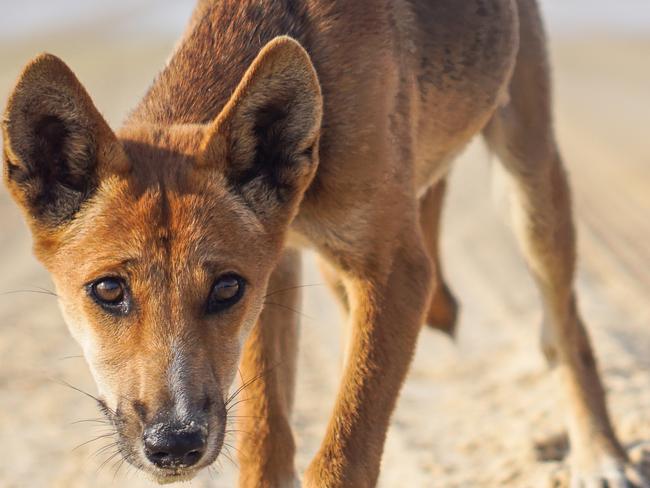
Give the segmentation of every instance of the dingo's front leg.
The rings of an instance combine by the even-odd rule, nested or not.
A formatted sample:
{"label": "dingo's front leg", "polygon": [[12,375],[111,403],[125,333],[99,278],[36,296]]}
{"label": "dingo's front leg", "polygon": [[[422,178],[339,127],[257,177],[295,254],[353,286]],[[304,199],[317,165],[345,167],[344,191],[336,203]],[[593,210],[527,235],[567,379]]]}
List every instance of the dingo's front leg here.
{"label": "dingo's front leg", "polygon": [[371,487],[376,484],[384,441],[390,417],[395,405],[399,390],[407,371],[430,297],[432,276],[431,264],[422,243],[422,239],[416,222],[411,222],[399,233],[399,241],[389,249],[375,249],[391,240],[377,238],[363,251],[366,256],[380,257],[381,261],[355,269],[343,269],[344,256],[337,263],[349,299],[351,326],[351,338],[345,370],[333,415],[330,420],[325,439],[317,455],[306,472],[305,486],[311,488],[353,487],[358,488]]}
{"label": "dingo's front leg", "polygon": [[294,466],[295,444],[290,425],[290,419],[294,395],[299,319],[299,314],[292,311],[299,309],[300,254],[296,251],[287,250],[271,276],[264,310],[246,343],[240,369],[244,383],[239,394],[231,402],[238,405],[233,429],[238,433],[238,447],[241,487],[276,488],[293,488],[299,485]]}

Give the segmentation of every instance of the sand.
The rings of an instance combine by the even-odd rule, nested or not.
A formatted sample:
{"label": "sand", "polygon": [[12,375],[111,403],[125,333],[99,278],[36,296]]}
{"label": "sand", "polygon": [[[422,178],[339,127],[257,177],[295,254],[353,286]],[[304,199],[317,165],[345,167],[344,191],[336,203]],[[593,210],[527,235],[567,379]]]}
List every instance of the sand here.
{"label": "sand", "polygon": [[[433,331],[424,329],[388,435],[379,487],[545,487],[564,461],[540,461],[535,444],[561,432],[562,410],[553,381],[536,346],[541,314],[537,296],[504,218],[503,200],[499,196],[500,179],[491,177],[490,158],[479,141],[464,154],[453,172],[450,196],[444,217],[443,251],[445,271],[463,309],[456,343]],[[638,458],[650,436],[650,223],[650,146],[647,141],[650,119],[650,40],[595,36],[553,43],[557,128],[575,192],[580,236],[580,267],[578,286],[582,308],[594,339],[615,423],[626,447]],[[107,441],[101,440],[73,449],[103,431],[91,423],[73,423],[99,416],[93,401],[57,382],[59,378],[93,393],[94,387],[79,349],[67,333],[54,298],[43,293],[0,294],[0,487],[143,487],[151,484],[132,469],[108,459],[111,451],[96,453]],[[73,67],[111,123],[117,124],[145,88],[173,45],[173,37],[115,42],[88,28],[82,38],[32,39],[0,46],[0,97],[5,97],[23,62],[44,47],[62,56]],[[313,256],[307,255],[304,278],[306,287],[296,407],[294,422],[298,445],[297,467],[303,470],[320,443],[335,394],[341,363],[341,317],[314,266]],[[53,287],[47,275],[31,254],[29,233],[3,187],[0,196],[0,292]],[[236,466],[224,459],[210,472],[203,472],[190,486],[232,487],[236,479]]]}

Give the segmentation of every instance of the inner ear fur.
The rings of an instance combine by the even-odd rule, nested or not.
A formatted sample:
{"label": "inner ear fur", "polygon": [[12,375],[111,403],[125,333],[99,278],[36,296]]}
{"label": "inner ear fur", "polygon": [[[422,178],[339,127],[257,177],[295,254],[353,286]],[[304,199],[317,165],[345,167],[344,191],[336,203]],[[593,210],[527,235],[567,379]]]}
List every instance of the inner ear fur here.
{"label": "inner ear fur", "polygon": [[274,39],[263,48],[246,72],[240,83],[221,113],[209,127],[204,141],[200,164],[219,167],[233,187],[259,212],[269,211],[271,207],[300,197],[310,182],[317,166],[318,152],[317,148],[322,116],[322,96],[316,73],[308,54],[296,40],[283,36]]}
{"label": "inner ear fur", "polygon": [[86,199],[94,193],[102,177],[109,173],[128,171],[128,162],[117,139],[72,71],[58,58],[49,54],[43,54],[31,61],[24,69],[9,99],[2,126],[4,143],[5,181],[12,195],[37,224],[55,226],[72,219]]}

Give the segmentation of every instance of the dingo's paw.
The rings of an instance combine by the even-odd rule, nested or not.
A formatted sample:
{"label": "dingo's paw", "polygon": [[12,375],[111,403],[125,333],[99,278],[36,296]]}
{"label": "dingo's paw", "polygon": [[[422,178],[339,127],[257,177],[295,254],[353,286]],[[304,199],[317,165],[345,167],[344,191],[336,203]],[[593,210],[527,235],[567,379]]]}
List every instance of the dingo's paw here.
{"label": "dingo's paw", "polygon": [[576,467],[568,467],[568,469],[563,469],[555,475],[552,484],[553,488],[650,488],[650,482],[646,476],[632,464],[612,458],[607,459],[598,466],[591,469],[587,469]]}

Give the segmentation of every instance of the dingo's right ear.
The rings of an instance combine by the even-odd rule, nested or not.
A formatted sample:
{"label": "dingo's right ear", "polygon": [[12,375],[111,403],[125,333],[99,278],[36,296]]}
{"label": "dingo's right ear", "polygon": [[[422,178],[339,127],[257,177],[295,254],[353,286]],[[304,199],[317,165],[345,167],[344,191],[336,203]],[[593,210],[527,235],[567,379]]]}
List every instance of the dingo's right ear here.
{"label": "dingo's right ear", "polygon": [[25,67],[9,99],[3,122],[5,181],[12,195],[25,211],[32,226],[43,227],[54,227],[71,220],[85,202],[95,191],[102,176],[116,172],[125,172],[128,168],[128,160],[114,134],[93,104],[89,96],[70,69],[57,57],[44,53],[32,61]]}

